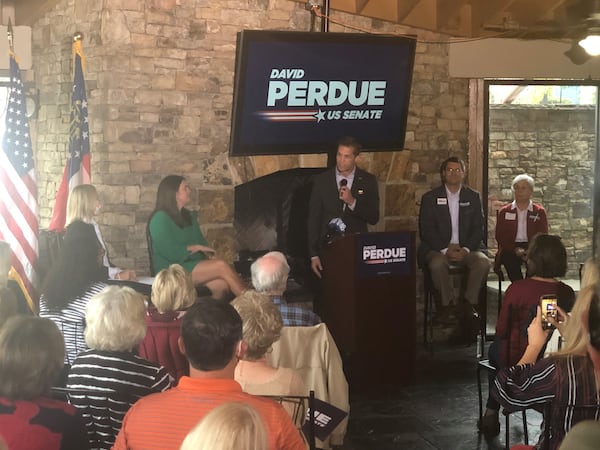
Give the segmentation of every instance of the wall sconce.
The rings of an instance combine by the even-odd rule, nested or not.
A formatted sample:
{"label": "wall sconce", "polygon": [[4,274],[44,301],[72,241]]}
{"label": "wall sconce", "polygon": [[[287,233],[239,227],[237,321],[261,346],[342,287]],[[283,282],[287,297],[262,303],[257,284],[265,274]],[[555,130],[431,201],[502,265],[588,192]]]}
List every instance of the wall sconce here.
{"label": "wall sconce", "polygon": [[37,114],[39,109],[40,103],[40,93],[39,89],[29,86],[26,82],[25,87],[26,112],[28,118],[37,118]]}

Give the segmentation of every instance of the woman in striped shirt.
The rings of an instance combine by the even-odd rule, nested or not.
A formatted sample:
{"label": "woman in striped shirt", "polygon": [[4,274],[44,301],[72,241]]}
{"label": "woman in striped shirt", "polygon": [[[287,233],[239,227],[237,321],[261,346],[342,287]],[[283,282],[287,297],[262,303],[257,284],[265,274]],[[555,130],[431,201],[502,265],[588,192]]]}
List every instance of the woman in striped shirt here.
{"label": "woman in striped shirt", "polygon": [[[600,392],[598,387],[600,380],[600,292],[598,283],[581,289],[570,319],[563,310],[559,309],[561,318],[568,321],[566,326],[549,318],[550,322],[558,328],[567,339],[565,349],[549,357],[536,361],[546,343],[548,331],[542,329],[541,308],[537,307],[537,314],[528,329],[528,345],[517,365],[500,370],[491,389],[492,394],[506,411],[510,412],[532,407],[539,409],[549,405],[544,414],[544,427],[549,429],[549,442],[544,442],[544,432],[535,447],[522,445],[512,447],[519,450],[546,448],[557,450],[566,434],[575,424],[581,421],[600,417]],[[583,405],[596,407],[576,408]]]}
{"label": "woman in striped shirt", "polygon": [[85,308],[91,297],[98,293],[106,286],[107,270],[102,264],[104,252],[96,236],[93,226],[82,221],[75,221],[67,227],[56,263],[51,269],[41,295],[40,302],[40,316],[49,318],[54,321],[63,335],[66,349],[65,364],[71,365],[78,353],[87,349],[83,335],[85,324]]}
{"label": "woman in striped shirt", "polygon": [[69,391],[70,402],[80,410],[85,421],[92,449],[110,449],[121,426],[124,415],[137,399],[151,393],[164,391],[171,386],[171,380],[166,369],[158,364],[146,360],[136,355],[134,351],[145,336],[146,330],[146,308],[143,296],[128,287],[109,286],[91,299],[86,308],[86,323],[85,338],[89,349],[79,354],[75,360],[69,373],[67,387]]}

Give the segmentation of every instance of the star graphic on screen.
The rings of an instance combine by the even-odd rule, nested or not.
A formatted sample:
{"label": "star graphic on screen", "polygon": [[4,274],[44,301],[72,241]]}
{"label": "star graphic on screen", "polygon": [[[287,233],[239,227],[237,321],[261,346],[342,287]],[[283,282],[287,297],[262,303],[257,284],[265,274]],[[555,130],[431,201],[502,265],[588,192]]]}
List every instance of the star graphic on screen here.
{"label": "star graphic on screen", "polygon": [[318,123],[322,120],[325,120],[325,112],[319,109],[319,112],[315,114],[315,118],[317,119],[317,123]]}

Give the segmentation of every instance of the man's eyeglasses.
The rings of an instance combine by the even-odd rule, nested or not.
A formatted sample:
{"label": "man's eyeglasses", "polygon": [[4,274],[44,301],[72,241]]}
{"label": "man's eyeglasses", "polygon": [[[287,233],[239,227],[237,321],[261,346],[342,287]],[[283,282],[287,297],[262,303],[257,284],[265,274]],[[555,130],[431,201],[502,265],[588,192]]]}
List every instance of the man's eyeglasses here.
{"label": "man's eyeglasses", "polygon": [[446,172],[453,173],[461,173],[462,171],[462,169],[460,168],[445,168]]}

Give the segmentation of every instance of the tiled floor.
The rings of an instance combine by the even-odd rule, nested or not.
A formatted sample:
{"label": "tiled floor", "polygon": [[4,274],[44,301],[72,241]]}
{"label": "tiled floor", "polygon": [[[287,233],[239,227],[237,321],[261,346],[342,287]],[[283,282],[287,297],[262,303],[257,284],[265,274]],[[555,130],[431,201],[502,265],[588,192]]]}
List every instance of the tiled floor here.
{"label": "tiled floor", "polygon": [[[452,346],[445,344],[436,344],[435,352],[431,354],[423,347],[418,354],[416,381],[410,385],[398,389],[397,393],[374,396],[351,394],[351,410],[344,450],[394,450],[398,449],[425,450],[439,449],[448,450],[504,449],[504,423],[499,436],[488,442],[478,434],[476,426],[478,411],[475,346]],[[520,415],[512,414],[510,422],[510,444],[523,443],[523,429]],[[536,412],[527,412],[530,442],[537,440],[541,418]],[[487,381],[483,375],[484,383],[484,398],[487,393]]]}

